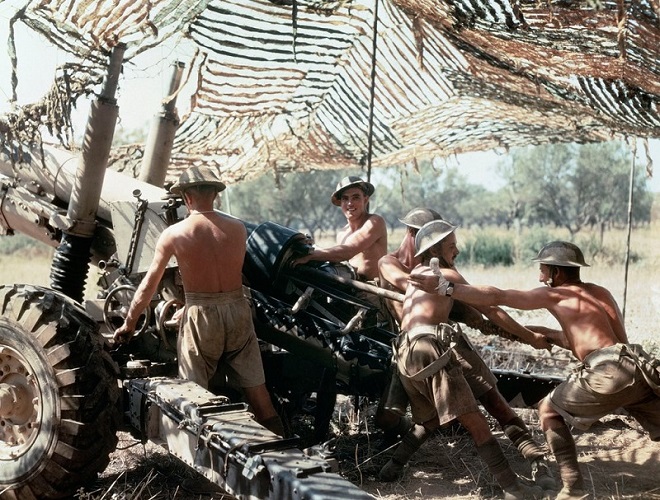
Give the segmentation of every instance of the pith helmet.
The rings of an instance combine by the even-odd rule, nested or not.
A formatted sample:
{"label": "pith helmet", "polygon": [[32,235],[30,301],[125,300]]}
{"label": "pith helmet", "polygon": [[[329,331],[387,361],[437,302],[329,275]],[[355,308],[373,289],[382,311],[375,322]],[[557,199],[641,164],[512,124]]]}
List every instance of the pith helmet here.
{"label": "pith helmet", "polygon": [[554,241],[545,245],[539,252],[537,256],[533,261],[548,265],[567,267],[591,267],[585,261],[582,251],[575,245],[569,242],[561,241]]}
{"label": "pith helmet", "polygon": [[417,233],[415,239],[415,246],[417,251],[415,257],[422,255],[427,250],[441,241],[458,228],[445,220],[432,220],[424,225]]}
{"label": "pith helmet", "polygon": [[170,189],[171,192],[175,194],[181,194],[181,192],[187,188],[198,185],[211,185],[216,186],[219,193],[227,187],[219,178],[216,172],[209,167],[205,166],[200,167],[196,166],[193,166],[184,171],[180,176],[178,180]]}
{"label": "pith helmet", "polygon": [[427,223],[433,220],[439,220],[443,218],[437,211],[428,208],[418,207],[409,211],[404,217],[398,220],[409,227],[419,229]]}
{"label": "pith helmet", "polygon": [[335,191],[331,197],[331,202],[337,206],[341,205],[341,195],[343,191],[351,187],[359,187],[362,189],[366,196],[371,196],[375,190],[374,186],[370,183],[357,176],[346,176],[337,185]]}

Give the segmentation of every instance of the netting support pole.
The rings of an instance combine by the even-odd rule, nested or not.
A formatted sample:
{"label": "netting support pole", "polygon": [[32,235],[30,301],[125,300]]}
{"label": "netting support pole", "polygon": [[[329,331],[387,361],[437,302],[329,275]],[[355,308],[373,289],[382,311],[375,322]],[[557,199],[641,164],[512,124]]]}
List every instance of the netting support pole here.
{"label": "netting support pole", "polygon": [[631,235],[633,215],[634,187],[635,171],[636,149],[636,144],[634,141],[631,149],[632,155],[629,186],[628,201],[627,226],[627,237],[625,263],[624,284],[622,310],[622,315],[625,322],[627,298],[628,278],[631,242]]}
{"label": "netting support pole", "polygon": [[370,80],[370,98],[368,124],[368,139],[367,162],[367,181],[371,183],[371,173],[373,149],[373,129],[374,111],[376,70],[377,50],[378,15],[379,0],[375,0],[373,28],[372,51],[371,69]]}

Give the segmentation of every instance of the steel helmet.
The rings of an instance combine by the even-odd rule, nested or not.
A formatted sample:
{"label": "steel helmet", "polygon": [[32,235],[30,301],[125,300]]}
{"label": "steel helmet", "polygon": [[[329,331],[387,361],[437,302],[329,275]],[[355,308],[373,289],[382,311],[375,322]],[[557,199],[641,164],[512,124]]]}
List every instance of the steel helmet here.
{"label": "steel helmet", "polygon": [[425,224],[417,233],[415,239],[415,246],[417,251],[415,257],[422,255],[427,250],[436,244],[440,242],[450,234],[458,228],[445,220],[439,219],[441,220],[433,220]]}
{"label": "steel helmet", "polygon": [[399,219],[400,222],[411,228],[420,229],[425,224],[433,220],[439,220],[443,217],[437,212],[429,208],[418,207],[409,211],[404,217]]}
{"label": "steel helmet", "polygon": [[567,267],[591,267],[585,261],[582,251],[575,245],[569,242],[561,241],[554,241],[545,245],[539,252],[537,256],[533,261],[548,265]]}

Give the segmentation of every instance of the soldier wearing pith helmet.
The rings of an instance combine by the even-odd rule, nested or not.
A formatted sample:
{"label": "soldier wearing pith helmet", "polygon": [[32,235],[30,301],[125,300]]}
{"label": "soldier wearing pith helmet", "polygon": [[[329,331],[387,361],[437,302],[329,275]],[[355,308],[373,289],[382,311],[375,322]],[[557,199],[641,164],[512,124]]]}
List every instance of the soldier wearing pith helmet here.
{"label": "soldier wearing pith helmet", "polygon": [[[479,355],[472,347],[461,331],[457,338],[455,349],[459,363],[474,395],[485,409],[500,425],[504,433],[518,449],[521,454],[529,461],[534,482],[543,489],[553,489],[556,483],[544,457],[544,451],[533,439],[529,430],[521,418],[517,415],[498,391],[496,379]],[[449,315],[452,320],[461,322],[488,335],[499,335],[508,339],[518,339],[540,348],[550,347],[542,335],[533,333],[517,323],[505,311],[494,308],[474,308],[460,302],[453,301]],[[416,244],[418,261],[430,264],[433,257],[438,260],[437,268],[451,276],[458,283],[468,283],[456,267],[455,259],[459,252],[456,241],[456,226],[444,220],[434,220],[424,225],[417,233]],[[415,272],[409,277],[415,286],[432,294],[437,294],[438,276],[432,273]],[[436,304],[437,311],[441,308],[443,304]]]}
{"label": "soldier wearing pith helmet", "polygon": [[341,206],[342,195],[351,188],[359,188],[367,198],[374,194],[376,188],[370,183],[357,176],[346,176],[339,181],[331,197],[331,203],[337,206]]}
{"label": "soldier wearing pith helmet", "polygon": [[[378,263],[379,273],[379,286],[386,289],[400,293],[404,293],[407,286],[407,279],[412,269],[419,263],[420,259],[415,257],[415,236],[421,227],[426,223],[443,217],[436,211],[426,207],[415,207],[398,220],[406,226],[406,231],[398,248],[380,258]],[[385,432],[384,438],[386,442],[398,439],[410,428],[411,422],[406,415],[408,402],[407,395],[401,386],[395,366],[391,374],[391,379],[387,384],[376,411],[374,423]],[[385,304],[390,314],[390,330],[397,331],[402,315],[402,302],[385,298]]]}
{"label": "soldier wearing pith helmet", "polygon": [[[398,220],[406,226],[406,231],[399,247],[381,258],[378,263],[381,287],[403,293],[407,285],[407,279],[410,272],[420,261],[415,255],[415,237],[420,228],[430,221],[443,219],[441,215],[433,209],[425,207],[416,207],[411,210],[403,217]],[[388,300],[388,306],[396,318],[399,323],[401,316],[401,303]]]}
{"label": "soldier wearing pith helmet", "polygon": [[542,248],[534,260],[539,263],[539,280],[547,285],[528,290],[502,289],[490,286],[474,286],[458,283],[453,284],[443,270],[439,278],[437,292],[445,296],[450,289],[453,298],[475,305],[489,306],[502,305],[523,310],[545,309],[555,318],[560,328],[556,329],[540,326],[528,326],[533,330],[546,336],[559,346],[569,350],[581,363],[570,375],[538,404],[540,426],[545,435],[548,446],[555,456],[563,486],[557,498],[562,500],[586,498],[589,488],[578,464],[578,452],[570,427],[586,430],[602,417],[622,408],[635,419],[654,441],[660,440],[660,362],[644,350],[641,345],[629,343],[622,314],[612,294],[604,286],[582,281],[579,269],[588,266],[580,249],[570,242],[553,241]]}
{"label": "soldier wearing pith helmet", "polygon": [[411,210],[403,217],[398,220],[407,226],[407,228],[417,229],[417,230],[427,223],[433,220],[438,220],[442,219],[441,214],[431,208],[423,207],[416,207]]}
{"label": "soldier wearing pith helmet", "polygon": [[211,189],[215,189],[216,193],[222,192],[227,187],[219,178],[217,171],[207,166],[193,166],[184,171],[180,176],[176,183],[170,188],[170,192],[177,195],[182,195],[185,190],[195,187],[198,188],[207,187]]}
{"label": "soldier wearing pith helmet", "polygon": [[[459,343],[465,342],[459,327],[448,319],[454,303],[452,299],[433,290],[429,292],[409,285],[405,292],[401,322],[401,331],[394,346],[396,363],[401,382],[410,401],[412,418],[415,424],[405,435],[389,461],[381,470],[379,476],[382,481],[398,480],[404,472],[404,466],[425,440],[439,427],[456,420],[470,433],[478,453],[505,492],[505,497],[515,499],[527,497],[529,493],[510,466],[478,405],[478,400],[498,402],[501,397],[497,391],[495,378],[486,371],[490,378],[481,382],[476,378],[467,378],[469,372],[463,370],[462,353],[468,353],[468,348],[457,348]],[[433,220],[423,225],[415,237],[416,255],[422,261],[412,272],[432,276],[440,273],[440,267],[456,282],[466,282],[453,265],[458,252],[455,232],[456,226],[444,220]],[[480,311],[511,334],[531,343],[547,344],[543,336],[529,331],[503,312],[481,307]],[[490,405],[488,409],[503,427],[516,427],[516,441],[520,438],[529,439],[530,447],[535,444],[521,425],[521,421],[510,408],[498,412]],[[543,453],[540,449],[535,459],[542,459]]]}

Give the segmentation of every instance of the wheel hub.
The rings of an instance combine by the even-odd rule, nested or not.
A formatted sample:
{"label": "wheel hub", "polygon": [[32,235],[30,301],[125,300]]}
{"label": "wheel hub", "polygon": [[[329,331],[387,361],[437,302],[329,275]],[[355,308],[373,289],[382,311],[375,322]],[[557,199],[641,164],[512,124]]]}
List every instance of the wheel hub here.
{"label": "wheel hub", "polygon": [[18,352],[8,347],[0,347],[0,459],[14,459],[27,451],[38,434],[39,428],[39,417],[41,412],[40,397],[40,389],[30,366]]}

